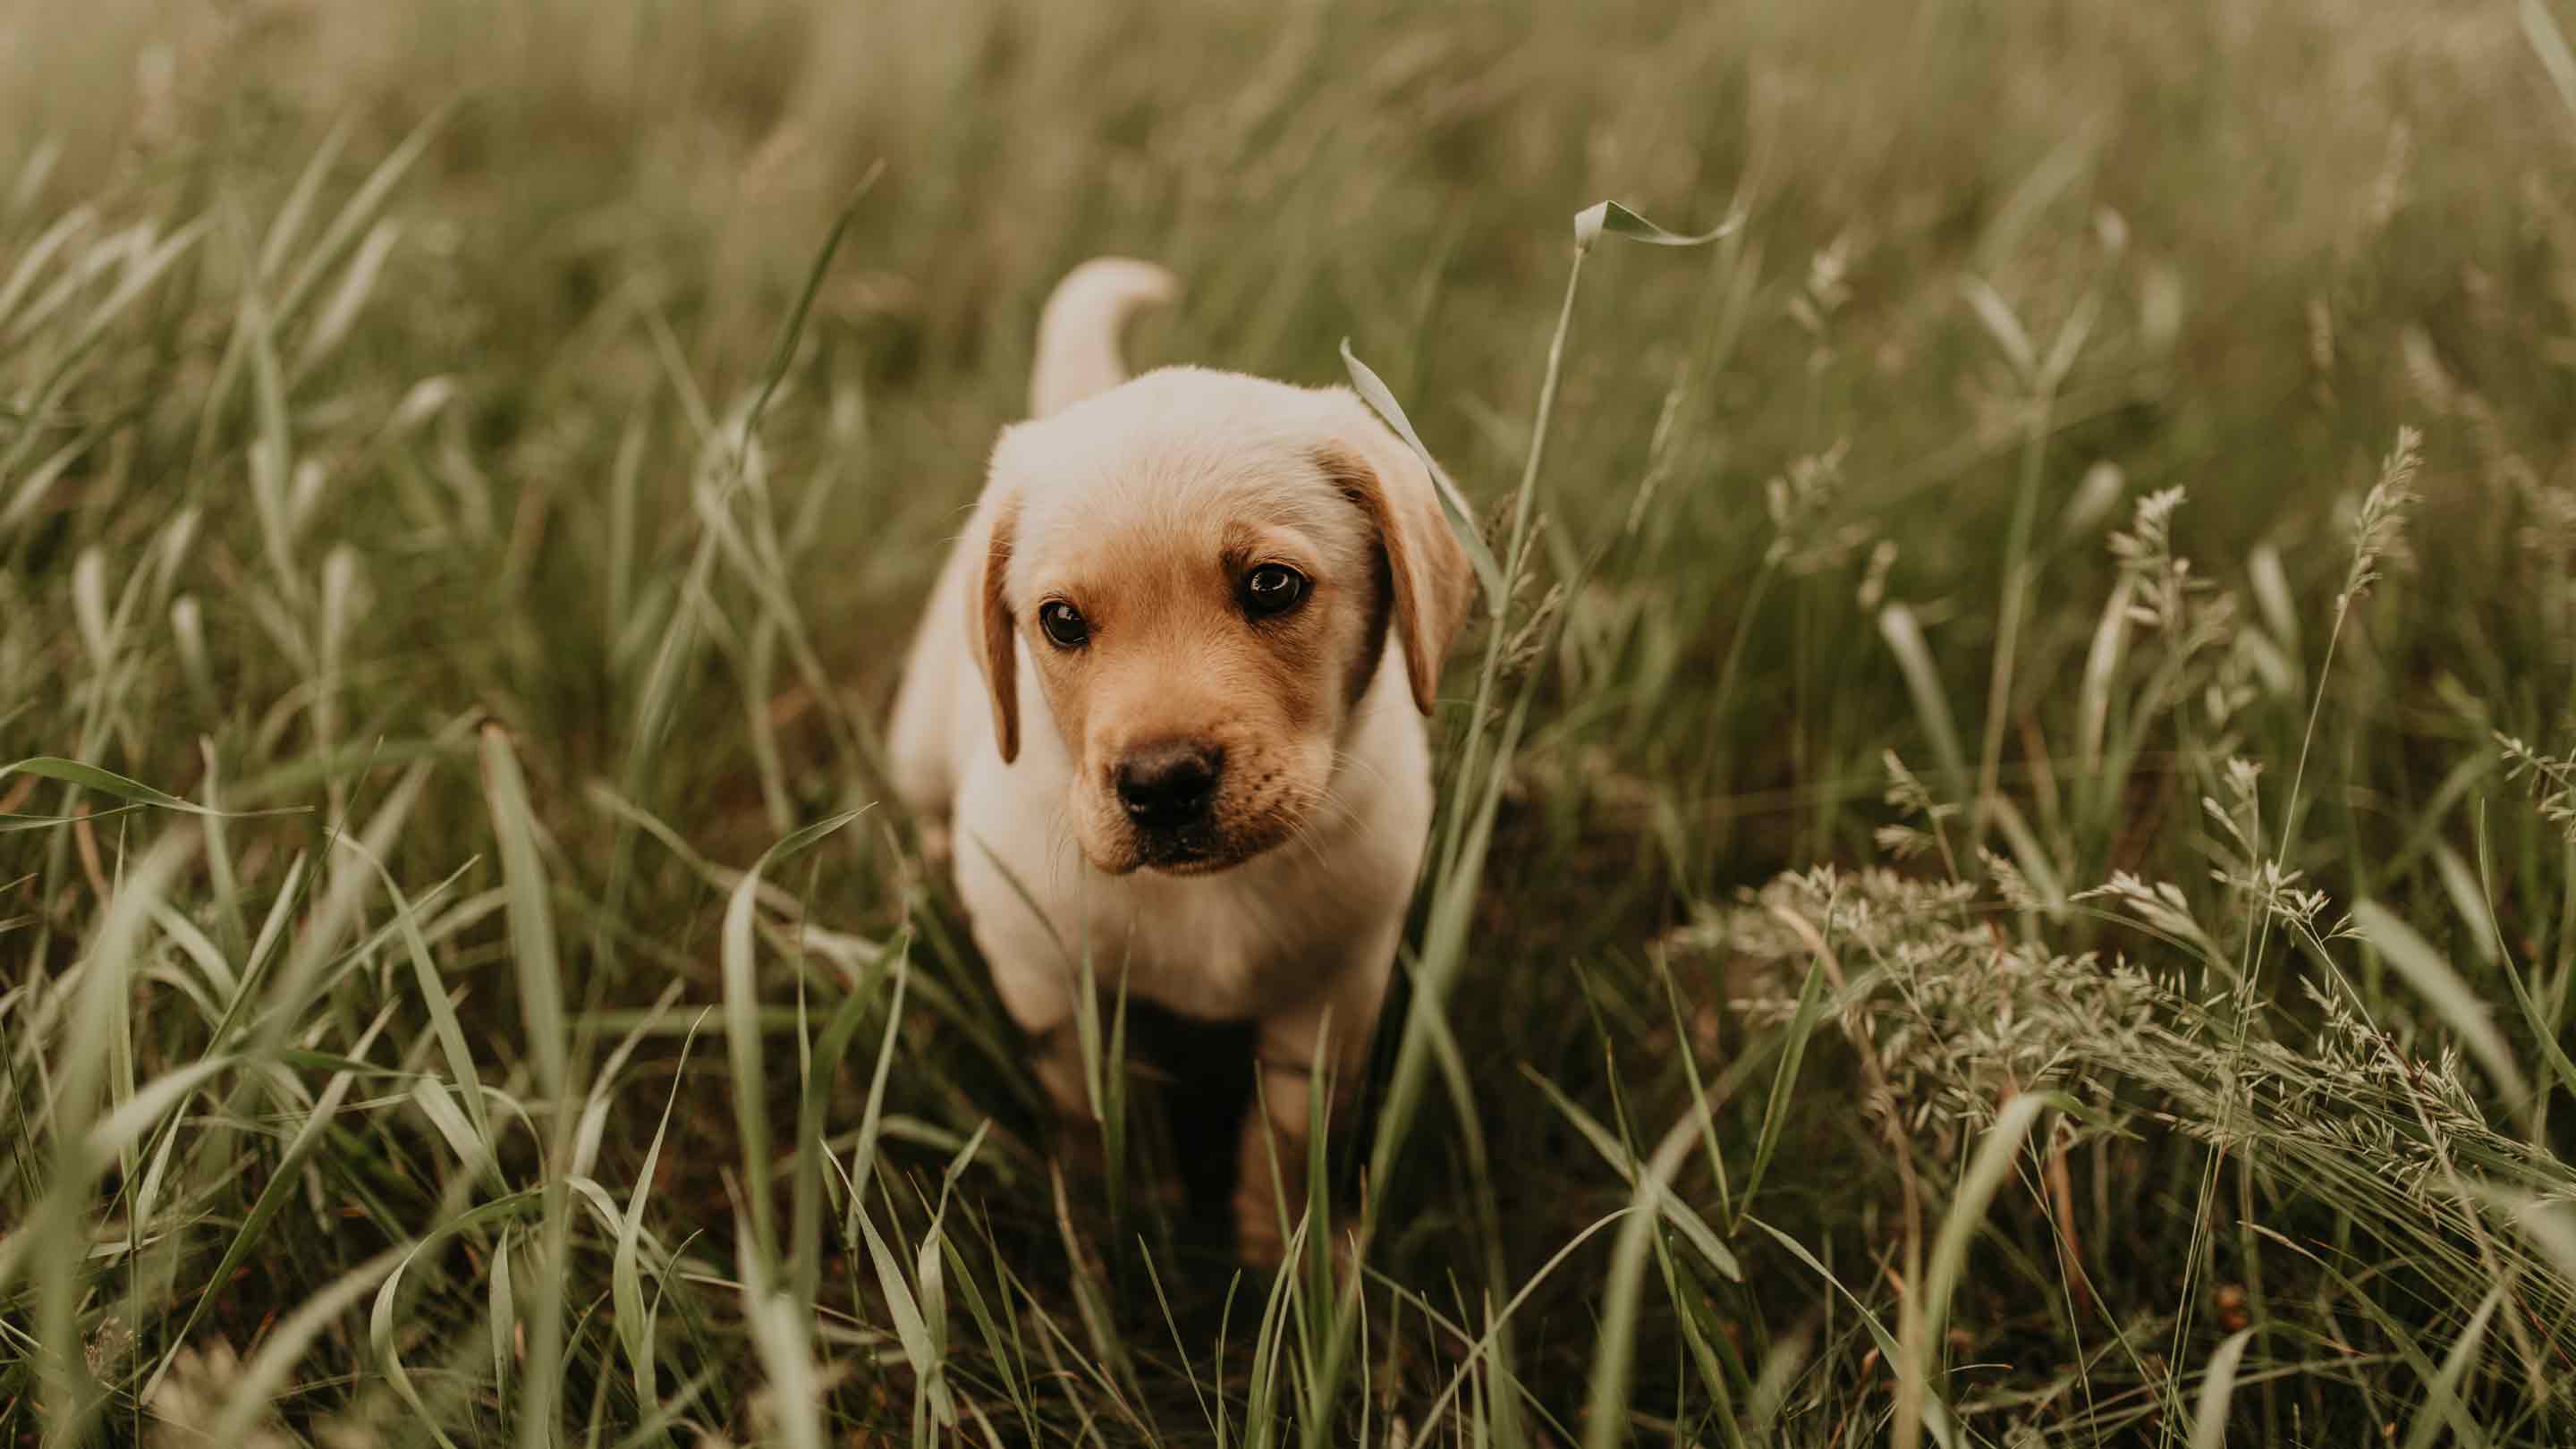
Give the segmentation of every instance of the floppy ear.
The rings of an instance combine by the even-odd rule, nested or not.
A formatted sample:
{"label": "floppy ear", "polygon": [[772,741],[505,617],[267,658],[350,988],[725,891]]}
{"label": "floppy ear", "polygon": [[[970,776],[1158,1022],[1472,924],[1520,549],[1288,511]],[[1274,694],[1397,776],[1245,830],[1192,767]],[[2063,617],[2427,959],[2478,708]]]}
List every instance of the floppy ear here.
{"label": "floppy ear", "polygon": [[1345,397],[1349,412],[1360,415],[1319,452],[1318,460],[1338,488],[1368,516],[1385,558],[1392,594],[1394,623],[1401,641],[1414,703],[1425,717],[1433,713],[1442,666],[1473,598],[1474,580],[1470,564],[1443,511],[1438,490],[1443,486],[1415,453],[1368,415],[1355,397]]}
{"label": "floppy ear", "polygon": [[1006,589],[1008,567],[1014,548],[1019,507],[1018,493],[997,491],[987,496],[959,547],[966,551],[967,573],[964,601],[967,614],[965,639],[986,685],[993,713],[994,736],[1004,763],[1015,761],[1019,745],[1019,717],[1016,688],[1016,637]]}

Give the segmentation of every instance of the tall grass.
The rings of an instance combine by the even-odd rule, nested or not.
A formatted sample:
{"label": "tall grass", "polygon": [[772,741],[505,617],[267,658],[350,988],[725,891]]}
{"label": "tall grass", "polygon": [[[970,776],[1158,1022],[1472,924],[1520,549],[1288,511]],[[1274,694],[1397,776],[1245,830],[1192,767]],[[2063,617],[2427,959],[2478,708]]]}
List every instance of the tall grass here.
{"label": "tall grass", "polygon": [[[2576,209],[2570,52],[2548,4],[2364,14],[2325,0],[2195,17],[2071,0],[2008,12],[1807,7],[1034,7],[313,5],[105,8],[89,28],[0,19],[0,1352],[0,1442],[46,1445],[707,1444],[2564,1444],[2576,1430],[2576,1168],[2569,1165],[2576,555],[2561,437]],[[950,895],[881,788],[874,720],[994,429],[1018,411],[1035,303],[1067,264],[1103,250],[1156,255],[1192,284],[1136,351],[1356,386],[1461,481],[1485,596],[1437,714],[1441,806],[1367,1106],[1318,1137],[1281,1272],[1245,1273],[1181,1184],[1205,1172],[1204,1083],[1168,1081],[1159,1024],[1099,960],[1083,1033],[1100,1141],[1052,1125]]]}

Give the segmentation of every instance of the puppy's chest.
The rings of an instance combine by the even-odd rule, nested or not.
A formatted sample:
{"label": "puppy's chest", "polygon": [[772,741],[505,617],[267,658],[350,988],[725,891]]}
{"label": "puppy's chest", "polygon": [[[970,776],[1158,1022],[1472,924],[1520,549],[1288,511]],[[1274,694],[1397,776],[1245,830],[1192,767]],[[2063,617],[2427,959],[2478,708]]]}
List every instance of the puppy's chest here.
{"label": "puppy's chest", "polygon": [[1092,912],[1098,964],[1106,983],[1124,966],[1129,991],[1185,1015],[1209,1021],[1267,1016],[1310,997],[1368,946],[1373,924],[1349,897],[1324,889],[1310,876],[1292,884],[1256,868],[1202,880],[1141,876],[1119,879]]}

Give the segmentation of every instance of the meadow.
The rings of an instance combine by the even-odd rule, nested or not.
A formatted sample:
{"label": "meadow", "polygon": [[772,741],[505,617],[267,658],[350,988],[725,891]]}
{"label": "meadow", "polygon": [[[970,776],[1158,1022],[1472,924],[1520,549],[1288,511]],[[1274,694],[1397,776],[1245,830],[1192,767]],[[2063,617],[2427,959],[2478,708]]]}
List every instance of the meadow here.
{"label": "meadow", "polygon": [[[427,5],[101,0],[0,15],[0,1445],[1390,1445],[2567,1445],[2576,1429],[2576,162],[2576,17],[2550,0],[2185,6],[1320,0],[1189,5],[476,0]],[[1086,1032],[1106,1175],[1069,1172],[950,891],[884,787],[878,728],[919,603],[1025,387],[1036,308],[1065,268],[1101,252],[1154,258],[1188,283],[1129,351],[1326,385],[1366,368],[1474,501],[1496,571],[1432,721],[1442,804],[1365,1116],[1336,1123],[1280,1273],[1244,1272],[1172,1185],[1205,1164],[1107,964]]]}

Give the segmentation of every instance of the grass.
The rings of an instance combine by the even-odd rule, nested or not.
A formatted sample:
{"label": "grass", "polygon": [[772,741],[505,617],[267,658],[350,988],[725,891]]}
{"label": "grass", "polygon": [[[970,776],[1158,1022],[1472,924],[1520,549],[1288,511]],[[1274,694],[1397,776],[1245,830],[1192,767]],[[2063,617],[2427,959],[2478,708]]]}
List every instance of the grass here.
{"label": "grass", "polygon": [[[2568,1027],[2576,970],[2576,518],[2564,454],[2576,330],[2576,64],[2549,3],[2361,11],[2325,0],[2190,16],[2079,0],[2014,7],[1216,4],[1149,16],[1115,6],[246,5],[206,11],[104,0],[82,27],[0,23],[0,1444],[1320,1444],[2555,1445],[2576,1435],[2576,1188]],[[1110,1180],[1061,1171],[1015,1034],[882,777],[877,725],[918,603],[1024,384],[1036,304],[1069,264],[1108,250],[1156,257],[1190,284],[1133,350],[1320,383],[1365,375],[1481,511],[1492,578],[1435,720],[1442,799],[1369,1116],[1317,1146],[1355,1191],[1284,1204],[1290,1267],[1247,1275],[1167,1187],[1203,1168],[1196,1099],[1145,1068],[1164,1027],[1110,989],[1082,1025]]]}

